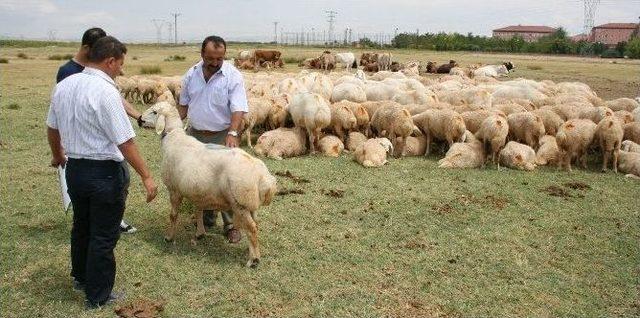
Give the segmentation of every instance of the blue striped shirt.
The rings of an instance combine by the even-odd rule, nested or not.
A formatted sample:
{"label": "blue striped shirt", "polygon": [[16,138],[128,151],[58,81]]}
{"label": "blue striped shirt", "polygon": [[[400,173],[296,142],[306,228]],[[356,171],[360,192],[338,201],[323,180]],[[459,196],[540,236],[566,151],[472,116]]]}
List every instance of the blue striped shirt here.
{"label": "blue striped shirt", "polygon": [[54,90],[46,122],[47,126],[60,132],[61,140],[67,157],[78,159],[107,160],[123,161],[124,157],[117,147],[135,136],[134,131],[126,115],[122,100],[113,80],[106,73],[94,68],[86,67],[83,72],[72,75],[57,84]]}

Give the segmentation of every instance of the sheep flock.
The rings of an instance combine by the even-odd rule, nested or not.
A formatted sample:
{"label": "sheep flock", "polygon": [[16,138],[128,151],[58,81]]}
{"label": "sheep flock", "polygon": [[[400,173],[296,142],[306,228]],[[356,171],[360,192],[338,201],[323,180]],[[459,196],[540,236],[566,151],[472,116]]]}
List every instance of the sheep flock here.
{"label": "sheep flock", "polygon": [[[579,82],[558,82],[507,77],[515,66],[509,62],[492,65],[474,65],[462,67],[453,61],[440,66],[430,62],[423,66],[420,62],[394,63],[390,53],[363,53],[359,65],[351,52],[335,54],[325,50],[318,58],[306,60],[299,65],[304,68],[296,73],[273,72],[268,69],[243,73],[250,112],[244,116],[244,141],[256,156],[280,159],[317,153],[333,157],[347,153],[365,167],[379,167],[389,163],[390,157],[423,156],[434,153],[434,149],[445,148],[438,163],[440,168],[483,168],[490,162],[496,166],[531,171],[542,165],[555,165],[570,172],[576,165],[586,169],[586,154],[596,152],[601,154],[602,170],[612,169],[633,178],[640,178],[640,107],[638,99],[624,98],[603,100],[586,84]],[[116,82],[124,98],[145,104],[167,102],[175,106],[181,89],[181,76],[145,76],[117,77]],[[237,65],[254,60],[245,52],[240,53],[244,60],[226,61]],[[282,66],[281,55],[276,54],[276,64]],[[253,144],[251,134],[258,139]]]}

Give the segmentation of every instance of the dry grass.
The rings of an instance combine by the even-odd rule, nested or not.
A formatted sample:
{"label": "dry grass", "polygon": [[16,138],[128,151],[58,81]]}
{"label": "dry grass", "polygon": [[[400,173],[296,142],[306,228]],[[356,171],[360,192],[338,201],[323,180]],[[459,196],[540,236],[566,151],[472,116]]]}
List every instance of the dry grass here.
{"label": "dry grass", "polygon": [[[638,316],[638,269],[640,265],[639,183],[611,173],[600,174],[598,162],[591,160],[589,169],[568,174],[546,167],[531,173],[509,170],[438,170],[435,156],[395,160],[381,169],[364,169],[345,155],[337,159],[308,156],[281,161],[264,160],[271,172],[282,172],[277,176],[280,188],[301,190],[276,197],[272,205],[258,212],[263,259],[256,271],[244,267],[247,245],[246,238],[238,246],[225,243],[218,227],[194,247],[189,241],[195,230],[189,223],[190,204],[182,206],[181,228],[175,244],[166,244],[162,237],[168,222],[168,197],[163,185],[155,203],[146,204],[139,180],[134,174],[125,218],[139,228],[138,234],[122,236],[116,251],[118,262],[116,289],[125,291],[130,299],[166,300],[165,317],[248,316],[300,317],[307,316],[475,317]],[[1,250],[0,311],[4,317],[113,317],[112,309],[88,313],[82,309],[82,295],[72,291],[69,275],[69,236],[71,216],[61,211],[55,173],[48,165],[50,156],[46,140],[44,118],[58,65],[62,63],[45,59],[62,47],[19,48],[35,60],[13,60],[0,71],[3,88],[0,110],[20,102],[20,109],[0,111],[0,182]],[[605,98],[637,96],[639,62],[625,60],[613,65],[598,59],[404,51],[392,51],[401,62],[416,59],[466,63],[511,60],[518,66],[514,76],[588,82]],[[199,59],[199,46],[170,47],[129,46],[129,56],[140,56],[139,62],[126,58],[125,71],[156,63],[166,76],[182,74]],[[159,183],[160,144],[154,132],[136,129],[136,141]],[[283,48],[284,56],[316,57],[322,49]],[[559,197],[540,190],[552,187],[561,189],[567,196]],[[186,56],[186,61],[164,62],[164,57],[177,54]],[[544,71],[529,70],[526,65],[543,65]],[[7,48],[2,53],[16,56],[18,48]],[[229,48],[229,56],[246,47],[234,46]],[[285,72],[299,69],[288,64]]]}

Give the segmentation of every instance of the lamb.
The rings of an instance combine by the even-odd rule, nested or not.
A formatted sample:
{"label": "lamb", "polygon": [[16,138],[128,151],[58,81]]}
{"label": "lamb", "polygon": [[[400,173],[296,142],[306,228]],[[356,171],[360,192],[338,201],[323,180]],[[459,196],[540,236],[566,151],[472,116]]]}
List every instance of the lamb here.
{"label": "lamb", "polygon": [[625,124],[630,123],[635,121],[635,119],[632,113],[624,110],[619,110],[621,111],[615,111],[614,114],[617,118],[621,120],[622,124]]}
{"label": "lamb", "polygon": [[363,144],[367,141],[367,137],[363,134],[359,132],[350,132],[348,136],[346,148],[350,151],[354,151],[358,148],[357,147]]}
{"label": "lamb", "polygon": [[154,123],[157,133],[163,135],[162,146],[163,157],[160,169],[163,181],[169,191],[171,205],[170,224],[165,240],[170,241],[174,240],[178,224],[178,209],[183,198],[188,198],[197,208],[197,226],[196,237],[202,237],[205,233],[202,217],[202,210],[209,209],[229,210],[233,212],[233,223],[249,237],[249,259],[246,266],[256,267],[261,259],[258,240],[258,231],[255,215],[260,206],[269,205],[277,190],[276,178],[270,174],[263,162],[251,156],[241,149],[235,148],[211,149],[185,133],[177,109],[166,102],[161,102],[148,109],[143,116],[144,121]]}
{"label": "lamb", "polygon": [[493,77],[506,76],[509,72],[506,66],[504,65],[487,65],[482,67],[481,67],[473,71],[474,77],[486,76],[487,77]]}
{"label": "lamb", "polygon": [[426,135],[427,141],[427,149],[425,155],[430,154],[430,144],[433,139],[446,140],[450,147],[454,141],[463,142],[466,129],[464,121],[461,115],[451,110],[430,109],[420,114],[412,116],[412,118],[416,126]]}
{"label": "lamb", "polygon": [[351,131],[356,130],[357,126],[357,120],[354,114],[348,104],[346,104],[351,102],[346,101],[343,101],[330,105],[331,115],[331,121],[330,126],[338,138],[343,142],[345,141],[345,130],[348,134]]}
{"label": "lamb", "polygon": [[624,140],[621,144],[621,148],[623,151],[632,152],[636,152],[640,153],[640,144],[638,144],[632,141],[628,140]]}
{"label": "lamb", "polygon": [[536,157],[535,151],[527,145],[521,144],[514,141],[510,141],[502,150],[500,153],[500,162],[507,167],[522,170],[531,171],[535,169],[536,165],[535,163]]}
{"label": "lamb", "polygon": [[427,104],[434,103],[438,101],[437,97],[433,93],[429,94],[424,91],[413,90],[409,91],[402,91],[398,92],[390,99],[402,105],[413,104]]}
{"label": "lamb", "polygon": [[390,85],[386,83],[372,82],[368,82],[364,87],[365,96],[367,101],[379,101],[390,100],[400,91],[397,87]]}
{"label": "lamb", "polygon": [[380,167],[387,163],[388,163],[386,157],[388,153],[393,153],[393,146],[391,142],[386,138],[373,138],[375,139],[370,139],[365,142],[355,150],[353,155],[355,161],[366,167]]}
{"label": "lamb", "polygon": [[632,112],[639,107],[640,107],[640,103],[637,101],[633,99],[629,98],[619,98],[614,100],[608,101],[605,102],[605,105],[614,111],[624,110],[627,111]]}
{"label": "lamb", "polygon": [[344,100],[348,100],[353,102],[360,103],[367,101],[367,96],[364,90],[359,86],[351,83],[345,82],[335,86],[331,95],[330,101],[334,103]]}
{"label": "lamb", "polygon": [[483,121],[479,130],[475,135],[476,138],[484,144],[487,160],[489,155],[489,149],[491,154],[492,162],[494,165],[496,162],[496,156],[504,145],[505,145],[507,136],[509,132],[509,126],[506,117],[498,115],[491,115]]}
{"label": "lamb", "polygon": [[640,143],[640,122],[633,122],[631,123],[626,124],[623,126],[624,132],[624,140],[630,140],[636,143]]}
{"label": "lamb", "polygon": [[466,129],[473,133],[475,133],[479,130],[482,123],[486,118],[492,115],[501,115],[506,117],[504,113],[498,110],[489,110],[481,109],[479,110],[463,112],[459,114],[462,116],[465,123]]}
{"label": "lamb", "polygon": [[166,102],[172,105],[172,106],[176,106],[176,101],[173,95],[170,90],[167,90],[165,91],[157,97],[156,102]]}
{"label": "lamb", "polygon": [[321,130],[328,126],[331,121],[331,111],[329,105],[325,99],[318,94],[308,93],[301,93],[294,96],[288,108],[295,126],[301,127],[306,129],[309,141],[310,154],[315,154],[315,145],[320,137]]}
{"label": "lamb", "polygon": [[588,119],[592,121],[597,124],[601,122],[601,120],[608,116],[613,116],[614,112],[607,107],[592,107],[588,108],[580,109],[579,113],[578,118],[583,119]]}
{"label": "lamb", "polygon": [[621,172],[626,173],[625,177],[636,179],[640,179],[640,153],[621,151],[619,155],[618,168]]}
{"label": "lamb", "polygon": [[606,171],[609,158],[613,155],[613,168],[615,173],[617,173],[617,163],[624,132],[623,129],[622,124],[615,116],[608,116],[599,122],[596,128],[596,134],[603,156],[603,161],[602,172]]}
{"label": "lamb", "polygon": [[303,155],[307,151],[305,130],[300,127],[295,127],[293,128],[280,128],[263,133],[258,139],[254,148],[255,153],[260,156],[265,156],[277,160]]}
{"label": "lamb", "polygon": [[550,109],[537,109],[531,112],[538,116],[542,119],[545,129],[545,134],[555,136],[557,132],[560,127],[564,122],[561,117]]}
{"label": "lamb", "polygon": [[[423,156],[426,150],[426,138],[423,134],[423,136],[419,136],[415,137],[409,135],[406,140],[405,151],[405,156]],[[400,149],[396,149],[395,157],[402,155],[399,153]],[[401,143],[400,137],[397,137],[396,143],[398,144]]]}
{"label": "lamb", "polygon": [[319,148],[321,153],[330,157],[339,157],[344,149],[344,145],[342,141],[337,137],[332,135],[328,135],[321,138],[318,143]]}
{"label": "lamb", "polygon": [[565,167],[570,172],[572,171],[571,166],[571,162],[573,158],[580,160],[584,168],[586,168],[586,161],[585,157],[587,149],[591,144],[595,135],[597,125],[590,120],[582,119],[573,119],[564,123],[556,135],[556,139],[560,152],[559,167]]}
{"label": "lamb", "polygon": [[439,167],[442,168],[477,168],[484,165],[486,156],[482,142],[476,140],[470,132],[467,132],[468,137],[465,140],[465,142],[458,142],[453,144],[447,152],[444,158],[438,161]]}
{"label": "lamb", "polygon": [[[354,129],[360,131],[364,133],[367,129],[370,121],[370,117],[365,107],[358,103],[351,102],[346,100],[344,100],[334,104],[335,105],[344,105],[348,107],[356,118],[356,125]],[[333,111],[332,114],[333,117]]]}
{"label": "lamb", "polygon": [[336,61],[336,62],[341,63],[344,65],[345,69],[349,70],[352,68],[357,69],[357,65],[355,55],[351,52],[348,52],[344,53],[336,53],[335,57]]}
{"label": "lamb", "polygon": [[536,165],[542,166],[544,165],[558,163],[560,153],[555,136],[549,135],[544,135],[540,140],[540,146],[536,154],[536,159],[535,161]]}
{"label": "lamb", "polygon": [[517,113],[507,116],[507,118],[509,129],[509,139],[527,144],[537,150],[540,137],[545,136],[545,126],[540,117],[532,113],[526,112],[521,113]]}
{"label": "lamb", "polygon": [[270,103],[266,100],[261,98],[249,98],[248,103],[249,108],[249,112],[243,116],[243,121],[245,129],[244,133],[247,139],[247,144],[252,150],[253,148],[251,138],[251,132],[253,128],[257,125],[261,125],[265,123],[267,119],[272,107]]}
{"label": "lamb", "polygon": [[398,147],[397,143],[395,146],[400,149],[401,156],[405,156],[405,142],[407,137],[418,130],[411,119],[411,114],[404,108],[395,103],[385,104],[376,111],[371,118],[370,127],[376,131],[381,136],[388,137],[391,141],[395,142],[397,137],[401,137],[402,142]]}
{"label": "lamb", "polygon": [[280,94],[270,98],[271,108],[267,116],[266,124],[267,128],[271,130],[286,126],[285,123],[288,113],[288,105],[291,98],[289,94]]}

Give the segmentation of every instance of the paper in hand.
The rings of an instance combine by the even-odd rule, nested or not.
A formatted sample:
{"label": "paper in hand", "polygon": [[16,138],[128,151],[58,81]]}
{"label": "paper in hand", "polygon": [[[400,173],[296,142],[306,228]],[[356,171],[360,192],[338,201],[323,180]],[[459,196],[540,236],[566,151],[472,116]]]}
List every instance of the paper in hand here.
{"label": "paper in hand", "polygon": [[71,202],[71,200],[68,194],[67,189],[66,177],[65,176],[66,168],[61,166],[58,166],[58,174],[60,186],[60,188],[62,196],[62,202],[64,211],[67,212]]}

